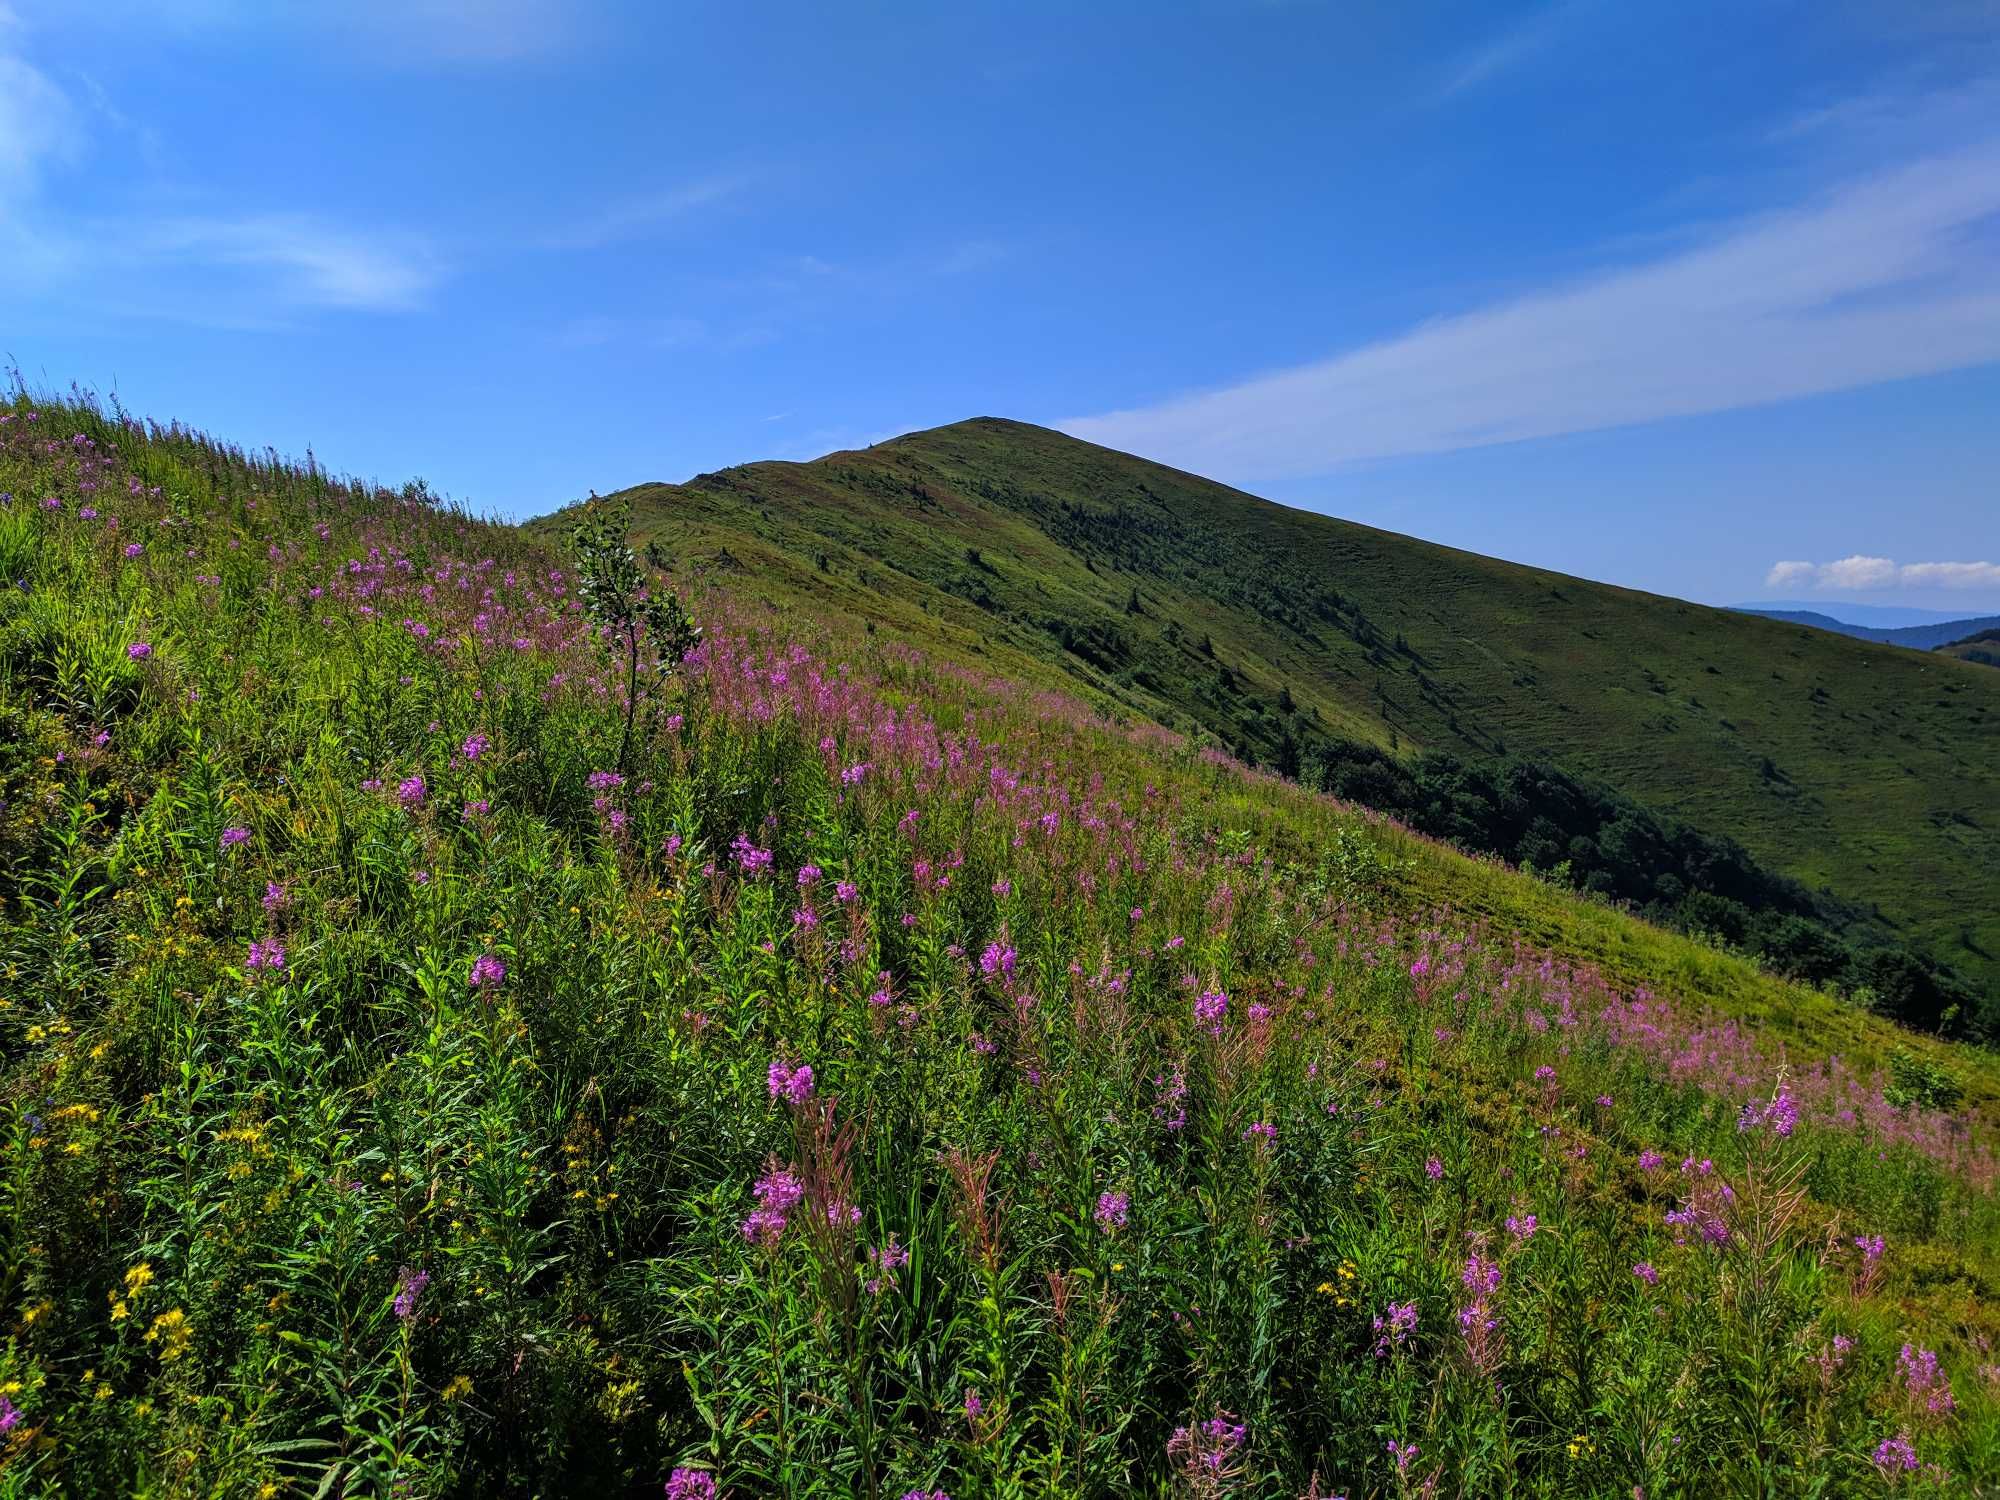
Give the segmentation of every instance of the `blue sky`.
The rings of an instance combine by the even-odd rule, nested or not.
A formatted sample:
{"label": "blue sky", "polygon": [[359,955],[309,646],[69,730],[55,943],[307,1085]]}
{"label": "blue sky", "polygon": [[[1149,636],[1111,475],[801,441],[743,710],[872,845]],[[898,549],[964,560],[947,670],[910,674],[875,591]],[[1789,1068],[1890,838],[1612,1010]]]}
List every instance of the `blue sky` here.
{"label": "blue sky", "polygon": [[392,481],[416,474],[488,511],[525,516],[582,494],[763,457],[799,458],[981,413],[1048,423],[1294,503],[1467,548],[1714,603],[1776,596],[2000,612],[2000,5],[1991,0],[1623,0],[1519,6],[1247,0],[1062,6],[630,4],[601,0],[353,0],[321,8],[247,0],[0,0],[0,344],[35,382],[115,387],[129,407]]}

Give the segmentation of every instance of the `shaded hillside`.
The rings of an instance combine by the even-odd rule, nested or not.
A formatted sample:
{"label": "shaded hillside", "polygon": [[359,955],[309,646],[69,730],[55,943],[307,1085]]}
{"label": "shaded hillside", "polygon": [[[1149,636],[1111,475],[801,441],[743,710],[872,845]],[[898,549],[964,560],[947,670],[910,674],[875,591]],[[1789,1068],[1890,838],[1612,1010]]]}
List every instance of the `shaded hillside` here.
{"label": "shaded hillside", "polygon": [[1355,740],[1397,752],[1440,750],[1474,761],[1514,755],[1554,760],[1700,828],[1728,834],[1793,877],[1867,907],[1990,986],[2000,969],[2000,681],[1973,663],[1861,644],[1836,635],[1520,566],[1269,503],[1222,485],[1025,424],[983,418],[802,464],[760,463],[630,492],[638,540],[662,540],[696,566],[735,571],[747,592],[869,616],[886,628],[1060,671],[1133,710],[1212,735],[1243,757],[1291,771],[1322,739]]}
{"label": "shaded hillside", "polygon": [[1982,631],[1963,639],[1957,640],[1935,648],[1936,653],[1991,667],[2000,667],[2000,627]]}

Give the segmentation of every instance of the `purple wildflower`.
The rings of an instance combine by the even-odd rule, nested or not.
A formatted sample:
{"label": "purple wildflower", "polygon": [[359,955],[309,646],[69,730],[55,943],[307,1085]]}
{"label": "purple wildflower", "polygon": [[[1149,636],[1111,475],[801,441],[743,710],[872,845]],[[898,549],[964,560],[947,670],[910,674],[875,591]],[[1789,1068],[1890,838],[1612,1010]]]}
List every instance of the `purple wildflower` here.
{"label": "purple wildflower", "polygon": [[1649,1286],[1657,1286],[1659,1277],[1657,1269],[1648,1262],[1642,1261],[1633,1265],[1632,1274],[1637,1278],[1643,1281]]}
{"label": "purple wildflower", "polygon": [[477,956],[471,966],[469,977],[469,987],[475,990],[495,990],[505,979],[507,972],[506,964],[496,955],[489,952]]}
{"label": "purple wildflower", "polygon": [[490,746],[489,737],[482,733],[473,733],[462,743],[461,752],[466,761],[476,761]]}
{"label": "purple wildflower", "polygon": [[399,783],[397,793],[399,801],[406,807],[414,807],[422,802],[426,793],[426,785],[422,775],[414,775]]}
{"label": "purple wildflower", "polygon": [[1894,1478],[1904,1473],[1915,1471],[1919,1466],[1919,1461],[1908,1433],[1904,1431],[1892,1438],[1885,1438],[1874,1450],[1873,1463],[1884,1478]]}
{"label": "purple wildflower", "polygon": [[1920,1405],[1926,1413],[1933,1416],[1947,1414],[1957,1408],[1948,1379],[1940,1367],[1937,1354],[1930,1349],[1905,1343],[1901,1349],[1897,1363],[1903,1381],[1906,1398],[1913,1409]]}
{"label": "purple wildflower", "polygon": [[248,842],[251,837],[250,831],[243,827],[230,827],[223,830],[220,836],[219,845],[224,849],[236,847]]}
{"label": "purple wildflower", "polygon": [[774,1248],[786,1229],[790,1212],[804,1197],[804,1185],[790,1169],[776,1167],[756,1184],[757,1206],[740,1226],[744,1239],[765,1249]]}
{"label": "purple wildflower", "polygon": [[427,1272],[420,1270],[412,1270],[406,1267],[400,1273],[393,1308],[395,1315],[406,1323],[414,1317],[419,1299],[431,1279]]}
{"label": "purple wildflower", "polygon": [[282,943],[275,938],[263,940],[253,940],[249,947],[245,966],[252,969],[267,969],[278,972],[284,968],[286,956]]}
{"label": "purple wildflower", "polygon": [[1378,1315],[1373,1320],[1373,1331],[1378,1335],[1374,1353],[1377,1358],[1382,1358],[1403,1346],[1414,1329],[1418,1318],[1417,1303],[1412,1300],[1402,1304],[1391,1302],[1387,1305],[1386,1315]]}
{"label": "purple wildflower", "polygon": [[707,1471],[678,1467],[671,1471],[664,1490],[666,1500],[714,1500],[718,1493],[716,1479]]}
{"label": "purple wildflower", "polygon": [[795,1067],[789,1065],[781,1058],[774,1058],[767,1069],[767,1087],[772,1100],[783,1099],[795,1106],[802,1106],[811,1098],[814,1088],[814,1072],[809,1064],[800,1064]]}
{"label": "purple wildflower", "polygon": [[1432,1156],[1425,1161],[1425,1172],[1432,1181],[1442,1180],[1444,1173],[1444,1166],[1439,1158]]}
{"label": "purple wildflower", "polygon": [[1108,1234],[1125,1227],[1128,1222],[1130,1203],[1129,1195],[1121,1191],[1108,1190],[1100,1194],[1093,1217],[1100,1229]]}
{"label": "purple wildflower", "polygon": [[128,644],[126,651],[128,658],[134,660],[143,660],[149,658],[153,653],[153,647],[149,642],[139,641]]}
{"label": "purple wildflower", "polygon": [[1194,1017],[1198,1025],[1209,1031],[1210,1035],[1220,1038],[1230,1002],[1225,991],[1203,992],[1194,1003]]}

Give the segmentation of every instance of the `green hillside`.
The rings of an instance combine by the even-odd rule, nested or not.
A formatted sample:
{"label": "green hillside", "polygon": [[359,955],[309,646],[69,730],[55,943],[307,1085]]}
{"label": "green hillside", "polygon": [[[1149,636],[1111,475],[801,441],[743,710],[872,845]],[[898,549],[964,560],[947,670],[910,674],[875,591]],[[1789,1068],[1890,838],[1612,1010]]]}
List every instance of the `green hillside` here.
{"label": "green hillside", "polygon": [[704,522],[709,582],[663,591],[599,514],[557,539],[479,520],[414,484],[386,490],[97,409],[20,394],[0,405],[0,1397],[0,1497],[302,1497],[1042,1500],[1227,1497],[1988,1494],[1999,1484],[2000,1070],[1993,1052],[1921,1036],[1715,950],[1046,688],[1060,669],[1024,637],[972,671],[973,632],[940,628],[911,579],[869,611],[791,608],[823,575],[735,518]]}
{"label": "green hillside", "polygon": [[1699,828],[1738,837],[1761,860],[1858,905],[1991,989],[2000,966],[2000,679],[1979,666],[1524,567],[1269,503],[1219,484],[1025,424],[982,418],[802,464],[760,463],[631,491],[636,532],[774,602],[869,617],[886,628],[984,653],[1000,667],[1058,672],[1139,713],[1211,734],[1244,759],[1289,769],[1324,737],[1488,761],[1511,755],[1556,761]]}
{"label": "green hillside", "polygon": [[2000,667],[2000,629],[1988,629],[1934,648],[1938,654],[1991,667]]}

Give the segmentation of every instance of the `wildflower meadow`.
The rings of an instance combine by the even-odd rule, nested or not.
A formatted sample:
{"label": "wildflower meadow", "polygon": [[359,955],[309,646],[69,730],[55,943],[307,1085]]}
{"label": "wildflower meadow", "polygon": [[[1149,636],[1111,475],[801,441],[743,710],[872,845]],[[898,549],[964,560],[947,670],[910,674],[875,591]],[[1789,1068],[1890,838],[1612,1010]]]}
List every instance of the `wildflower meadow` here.
{"label": "wildflower meadow", "polygon": [[604,516],[586,511],[573,543],[480,520],[416,484],[387,490],[70,399],[16,393],[0,412],[0,1496],[994,1496],[1849,1496],[1980,1493],[2000,1485],[2000,1264],[1991,1061],[1755,976],[1709,994],[1695,947],[1093,706],[900,639],[745,605],[718,582],[642,567]]}

